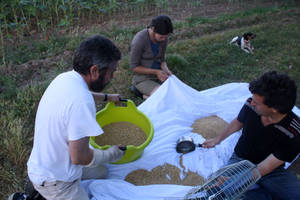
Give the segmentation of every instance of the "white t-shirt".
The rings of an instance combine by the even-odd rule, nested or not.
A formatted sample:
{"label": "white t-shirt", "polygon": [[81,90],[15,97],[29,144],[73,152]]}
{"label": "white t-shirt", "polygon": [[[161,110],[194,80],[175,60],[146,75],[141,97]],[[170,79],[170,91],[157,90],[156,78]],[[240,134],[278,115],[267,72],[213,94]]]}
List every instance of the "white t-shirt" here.
{"label": "white t-shirt", "polygon": [[60,181],[71,182],[81,177],[83,166],[72,164],[69,151],[69,141],[77,140],[87,136],[95,136],[104,133],[96,120],[96,109],[94,100],[86,82],[80,74],[73,70],[59,75],[54,79],[46,90],[41,99],[38,108],[36,116],[35,125],[34,142],[31,154],[27,164],[29,178],[36,184],[41,184],[45,181]]}

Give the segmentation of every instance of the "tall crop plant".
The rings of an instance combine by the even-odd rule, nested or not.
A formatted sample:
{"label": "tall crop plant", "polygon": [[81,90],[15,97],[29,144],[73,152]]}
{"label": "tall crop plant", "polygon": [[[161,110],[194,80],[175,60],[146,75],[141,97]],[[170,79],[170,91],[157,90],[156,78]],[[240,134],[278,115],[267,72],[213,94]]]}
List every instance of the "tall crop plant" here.
{"label": "tall crop plant", "polygon": [[[119,15],[120,13],[133,16],[140,16],[150,11],[155,11],[154,15],[169,7],[171,3],[175,5],[179,2],[184,3],[184,0],[105,0],[0,0],[0,39],[1,43],[0,52],[0,56],[2,60],[0,64],[5,63],[5,59],[6,45],[2,42],[9,38],[14,38],[10,41],[16,41],[15,39],[23,40],[23,37],[30,35],[35,32],[47,34],[49,30],[54,31],[58,28],[65,28],[69,29],[78,27],[89,22],[96,23],[100,23],[107,18],[112,18],[115,14]],[[196,2],[200,0],[190,0],[190,2]],[[18,45],[15,42],[14,45]]]}
{"label": "tall crop plant", "polygon": [[5,26],[1,30],[6,32],[6,36],[8,33],[17,32],[21,36],[24,30],[28,32],[33,29],[40,31],[45,31],[49,27],[54,27],[57,25],[67,27],[84,21],[85,23],[87,18],[90,20],[99,19],[106,15],[110,16],[117,12],[122,11],[131,10],[131,13],[137,12],[141,14],[150,7],[164,8],[172,1],[164,0],[0,0],[0,6],[1,14],[0,19],[0,23]]}

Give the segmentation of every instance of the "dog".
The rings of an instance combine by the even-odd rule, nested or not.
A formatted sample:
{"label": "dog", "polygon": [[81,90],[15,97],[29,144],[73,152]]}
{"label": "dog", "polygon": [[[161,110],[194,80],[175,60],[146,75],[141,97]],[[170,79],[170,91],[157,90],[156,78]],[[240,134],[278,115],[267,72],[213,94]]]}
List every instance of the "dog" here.
{"label": "dog", "polygon": [[249,53],[253,54],[253,52],[254,48],[251,46],[251,42],[250,41],[256,37],[256,35],[250,32],[243,34],[242,38],[241,36],[237,36],[232,39],[230,43],[231,44],[235,44],[235,45],[240,47],[241,49],[247,53]]}

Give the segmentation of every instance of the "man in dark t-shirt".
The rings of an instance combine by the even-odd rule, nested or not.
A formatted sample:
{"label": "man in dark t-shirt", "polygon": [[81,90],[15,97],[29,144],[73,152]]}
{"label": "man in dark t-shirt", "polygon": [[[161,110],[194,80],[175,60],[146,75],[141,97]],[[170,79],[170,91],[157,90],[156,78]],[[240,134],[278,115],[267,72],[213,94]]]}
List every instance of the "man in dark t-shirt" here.
{"label": "man in dark t-shirt", "polygon": [[294,174],[284,169],[285,162],[291,162],[296,158],[300,151],[300,119],[292,111],[296,100],[297,88],[294,81],[290,79],[287,75],[272,71],[264,74],[260,77],[249,84],[249,89],[253,96],[247,100],[237,117],[215,138],[207,140],[203,143],[203,147],[207,148],[211,148],[218,144],[230,135],[242,128],[242,134],[234,149],[234,153],[230,159],[229,164],[243,160],[248,160],[257,165],[257,167],[262,177],[258,182],[259,187],[255,189],[250,190],[244,194],[243,199],[248,200],[260,200],[287,199],[292,200],[300,199],[300,182]]}
{"label": "man in dark t-shirt", "polygon": [[243,127],[242,134],[234,150],[236,154],[240,157],[251,161],[256,164],[261,163],[268,155],[273,154],[277,158],[284,161],[291,162],[297,155],[299,151],[300,147],[300,139],[299,135],[300,127],[300,121],[298,117],[291,111],[287,113],[283,119],[277,123],[264,126],[262,122],[259,114],[251,104],[252,98],[249,98],[241,110],[237,118],[239,122],[243,123]]}

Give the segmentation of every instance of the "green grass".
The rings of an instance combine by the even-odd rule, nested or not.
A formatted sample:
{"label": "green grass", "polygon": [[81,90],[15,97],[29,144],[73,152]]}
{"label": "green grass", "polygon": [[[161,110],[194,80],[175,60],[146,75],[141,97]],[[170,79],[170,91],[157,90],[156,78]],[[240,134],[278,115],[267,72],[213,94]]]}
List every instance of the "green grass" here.
{"label": "green grass", "polygon": [[[205,18],[197,16],[189,17],[175,23],[175,30],[170,39],[170,44],[167,51],[167,62],[169,67],[178,78],[197,90],[203,90],[230,82],[248,82],[265,72],[271,70],[277,70],[288,74],[295,79],[299,89],[300,87],[300,41],[299,35],[300,29],[300,9],[297,5],[281,6],[275,5],[265,8],[257,8],[241,12],[224,14],[211,18]],[[68,50],[73,52],[81,41],[89,35],[101,34],[113,39],[121,49],[123,54],[122,60],[112,82],[105,91],[107,92],[120,93],[123,97],[132,99],[138,106],[142,101],[131,94],[129,89],[132,73],[129,69],[129,54],[128,50],[129,44],[135,33],[146,26],[139,24],[133,26],[123,27],[112,24],[108,27],[98,27],[83,34],[70,34],[62,35],[52,34],[48,39],[30,40],[15,46],[7,47],[5,56],[9,64],[0,66],[0,147],[0,199],[5,199],[9,193],[22,190],[26,173],[26,163],[32,146],[35,114],[39,101],[45,89],[49,83],[58,73],[70,69],[72,62],[63,63],[63,53]],[[235,36],[248,31],[254,32],[258,36],[251,42],[255,48],[254,55],[247,54],[240,49],[233,45],[229,45],[229,41]],[[20,64],[33,60],[43,59],[54,56],[56,62],[47,67],[26,68]],[[99,102],[97,109],[103,108],[104,104]],[[55,56],[61,56],[57,60]]]}
{"label": "green grass", "polygon": [[[7,63],[21,64],[34,59],[41,59],[61,53],[66,50],[74,50],[83,38],[93,34],[101,34],[115,41],[122,49],[124,53],[128,53],[129,48],[129,44],[134,35],[145,26],[121,27],[118,25],[112,24],[110,27],[93,29],[86,34],[80,35],[61,35],[48,33],[51,35],[49,36],[45,35],[39,40],[34,39],[27,42],[15,45],[9,45],[2,51],[5,51],[5,59]],[[289,15],[290,18],[297,17],[299,13],[290,11],[294,7],[290,5],[275,6],[267,8],[257,8],[245,11],[246,12],[240,12],[225,14],[212,18],[210,18],[199,16],[187,16],[184,21],[175,22],[174,26],[176,31],[172,37],[175,39],[181,39],[193,37],[199,34],[208,34],[217,31],[223,31],[227,29],[244,26],[244,24],[250,25],[254,25],[263,22],[267,23],[267,22],[276,20],[280,17]],[[0,52],[0,57],[2,57],[4,53]],[[182,32],[178,30],[186,30]]]}
{"label": "green grass", "polygon": [[0,190],[0,196],[3,200],[8,194],[8,192],[17,191],[22,191],[24,182],[24,173],[26,168],[26,164],[32,146],[33,138],[34,121],[36,109],[41,96],[47,84],[42,84],[44,85],[31,86],[25,89],[17,89],[16,94],[10,98],[1,98],[0,105],[0,124],[1,148],[0,155],[1,159],[0,172],[1,181]]}
{"label": "green grass", "polygon": [[[191,86],[199,90],[234,81],[239,81],[248,82],[262,73],[271,70],[276,70],[287,73],[296,80],[298,85],[300,84],[300,70],[299,66],[300,58],[299,46],[300,38],[296,36],[299,32],[300,22],[282,25],[277,22],[273,23],[257,25],[244,28],[227,31],[212,36],[208,35],[196,39],[180,41],[172,44],[168,50],[168,53],[172,64],[170,67],[179,78],[183,80]],[[228,45],[233,36],[247,31],[250,30],[258,35],[252,42],[255,48],[255,55],[246,54],[234,45]]]}

